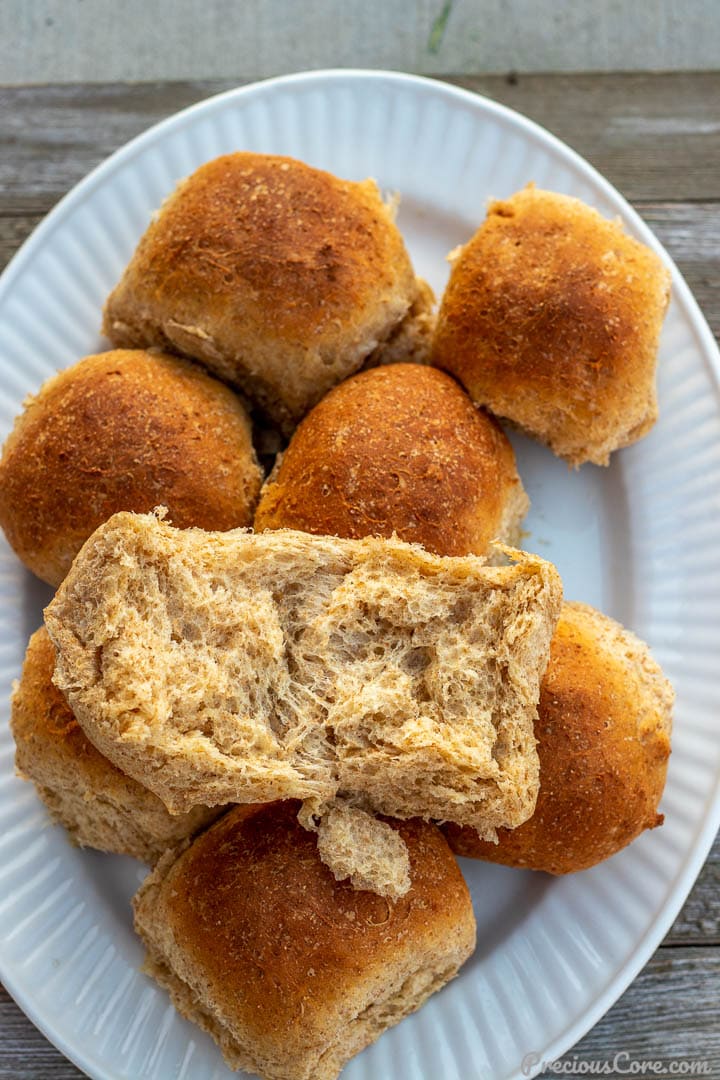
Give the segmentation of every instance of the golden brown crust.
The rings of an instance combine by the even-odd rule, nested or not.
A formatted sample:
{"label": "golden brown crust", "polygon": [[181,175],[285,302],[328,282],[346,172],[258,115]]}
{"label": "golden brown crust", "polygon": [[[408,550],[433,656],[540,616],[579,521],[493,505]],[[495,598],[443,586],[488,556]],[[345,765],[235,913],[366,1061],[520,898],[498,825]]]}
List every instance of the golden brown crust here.
{"label": "golden brown crust", "polygon": [[242,403],[229,389],[187,361],[157,353],[119,350],[88,357],[49,380],[34,398],[29,399],[5,445],[0,466],[0,523],[16,553],[35,574],[54,586],[63,580],[77,551],[96,528],[119,510],[146,512],[160,504],[168,506],[170,519],[179,527],[197,526],[222,531],[249,525],[262,478],[252,447],[250,424]]}
{"label": "golden brown crust", "polygon": [[[410,891],[395,903],[337,881],[319,859],[314,836],[298,825],[296,802],[232,811],[193,844],[172,866],[169,857],[143,886],[135,901],[136,925],[155,962],[160,961],[193,990],[197,1005],[216,1020],[216,1031],[225,1030],[224,1049],[232,1064],[242,1063],[266,1076],[301,1077],[335,1075],[346,1059],[404,1014],[400,1000],[397,1014],[358,1040],[351,1037],[353,1025],[368,1007],[386,999],[413,974],[444,966],[448,979],[474,946],[474,919],[466,885],[439,829],[417,821],[394,823],[410,850],[412,885]],[[336,1055],[331,1072],[316,1068],[322,1057],[334,1050]]]}
{"label": "golden brown crust", "polygon": [[[298,427],[278,467],[263,489],[255,517],[255,530],[287,528],[348,538],[397,535],[400,539],[421,544],[428,550],[441,555],[485,554],[492,539],[514,540],[527,502],[516,469],[512,447],[496,422],[484,412],[478,411],[456,381],[439,371],[412,363],[368,370],[340,384],[319,403]],[[513,506],[512,520],[503,528],[507,506]]]}
{"label": "golden brown crust", "polygon": [[42,800],[75,841],[81,845],[132,856],[153,863],[173,843],[193,833],[217,817],[220,811],[199,807],[186,814],[172,817],[157,797],[111,764],[87,739],[61,693],[52,682],[56,653],[43,626],[30,637],[20,681],[13,696],[11,726],[16,745],[16,765],[21,774],[33,781]]}
{"label": "golden brown crust", "polygon": [[486,221],[456,257],[441,307],[433,346],[433,363],[457,376],[477,403],[506,418],[544,442],[575,466],[587,460],[606,465],[611,451],[639,439],[656,420],[655,367],[660,330],[669,295],[670,275],[655,253],[626,234],[618,222],[609,221],[578,200],[528,187],[506,200],[491,203]]}
{"label": "golden brown crust", "polygon": [[236,384],[286,427],[299,419],[331,386],[356,369],[402,320],[419,291],[402,238],[373,181],[358,183],[342,180],[290,158],[242,152],[219,157],[198,169],[168,198],[143,237],[123,277],[105,305],[104,332],[118,345],[160,345],[199,359],[224,378]]}
{"label": "golden brown crust", "polygon": [[616,853],[644,830],[662,824],[663,816],[656,811],[664,788],[670,745],[672,690],[643,644],[611,619],[581,604],[565,604],[551,646],[550,662],[542,684],[536,730],[540,763],[540,790],[534,815],[515,830],[499,829],[497,845],[480,840],[474,830],[448,825],[443,828],[456,854],[559,874],[585,869]]}

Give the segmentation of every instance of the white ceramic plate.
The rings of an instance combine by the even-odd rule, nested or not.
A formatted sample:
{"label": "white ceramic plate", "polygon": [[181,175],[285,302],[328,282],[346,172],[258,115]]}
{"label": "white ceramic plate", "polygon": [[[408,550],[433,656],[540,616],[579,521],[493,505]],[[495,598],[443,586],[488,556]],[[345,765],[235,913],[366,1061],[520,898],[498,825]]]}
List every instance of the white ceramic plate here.
{"label": "white ceramic plate", "polygon": [[[532,500],[527,546],[557,562],[569,597],[597,605],[647,639],[678,691],[674,745],[664,806],[666,823],[605,864],[563,880],[464,861],[479,926],[478,949],[457,980],[349,1065],[346,1078],[505,1079],[522,1075],[523,1062],[559,1057],[607,1010],[648,959],[675,917],[706,855],[720,818],[719,683],[716,676],[720,621],[720,421],[717,347],[685,283],[674,269],[674,295],[663,332],[659,369],[661,419],[648,438],[615,456],[608,470],[588,466],[574,474],[542,447],[516,439],[520,470]],[[180,177],[220,153],[242,148],[289,154],[348,178],[375,177],[383,188],[403,195],[399,220],[419,272],[441,291],[447,272],[444,255],[477,228],[488,196],[507,196],[529,181],[583,198],[607,215],[620,215],[632,233],[662,252],[647,228],[612,187],[570,149],[521,116],[480,97],[429,80],[384,73],[329,72],[278,79],[221,95],[161,123],[110,158],[56,207],[13,261],[0,283],[0,433],[5,436],[24,397],[55,371],[106,345],[98,335],[101,307],[155,209]],[[132,935],[129,900],[145,871],[134,861],[72,849],[27,786],[13,776],[11,739],[4,722],[0,764],[0,976],[26,1012],[64,1053],[95,1078],[229,1078],[215,1045],[172,1010],[165,995],[140,973],[141,947]],[[3,712],[27,642],[49,594],[23,570],[3,541],[0,547],[0,696]]]}

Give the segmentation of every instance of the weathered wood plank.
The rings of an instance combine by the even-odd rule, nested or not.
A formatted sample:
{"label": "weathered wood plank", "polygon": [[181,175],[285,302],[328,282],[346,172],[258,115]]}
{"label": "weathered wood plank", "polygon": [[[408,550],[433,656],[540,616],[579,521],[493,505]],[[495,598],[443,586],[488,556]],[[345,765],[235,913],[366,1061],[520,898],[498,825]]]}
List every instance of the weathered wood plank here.
{"label": "weathered wood plank", "polygon": [[42,213],[101,161],[125,142],[168,115],[232,85],[242,85],[243,79],[228,83],[203,83],[78,86],[0,88],[0,115],[4,119],[0,128],[0,212]]}
{"label": "weathered wood plank", "polygon": [[[619,1052],[628,1055],[621,1063],[626,1076],[630,1070],[629,1062],[661,1061],[665,1067],[681,1060],[707,1063],[707,1076],[720,1077],[720,1026],[718,1010],[718,987],[720,983],[720,948],[661,948],[625,993],[599,1023],[562,1060],[611,1061]],[[619,1067],[616,1075],[623,1075]]]}
{"label": "weathered wood plank", "polygon": [[34,1026],[21,1011],[4,989],[0,985],[0,1080],[77,1080],[85,1075],[67,1060]]}
{"label": "weathered wood plank", "polygon": [[[567,1054],[563,1060],[612,1061],[617,1053],[626,1054],[622,1064],[627,1071],[629,1062],[647,1060],[660,1061],[667,1067],[670,1061],[708,1062],[708,1077],[720,1077],[720,1024],[718,1020],[718,986],[720,982],[720,948],[661,948],[631,986],[594,1029]],[[0,1080],[76,1080],[83,1075],[61,1056],[30,1023],[4,992],[0,989]],[[527,1047],[528,1055],[538,1048]]]}
{"label": "weathered wood plank", "polygon": [[720,73],[700,75],[523,76],[501,80],[459,78],[453,82],[489,96],[533,119],[567,142],[605,175],[630,201],[709,200],[720,199],[720,124],[716,104],[720,97]]}
{"label": "weathered wood plank", "polygon": [[[710,853],[682,909],[665,939],[664,945],[684,945],[699,944],[720,946],[720,834],[718,834]],[[720,982],[718,988],[720,1001]]]}
{"label": "weathered wood plank", "polygon": [[[538,121],[581,152],[633,201],[708,201],[720,198],[720,122],[715,104],[720,98],[720,73],[658,75],[477,77],[450,80],[508,105]],[[243,82],[242,80],[204,82],[78,85],[0,88],[0,146],[0,212],[42,212],[117,147],[162,118],[198,100]]]}
{"label": "weathered wood plank", "polygon": [[34,215],[27,215],[4,217],[0,217],[0,271],[2,271],[21,245],[29,236],[45,215],[39,214]]}
{"label": "weathered wood plank", "polygon": [[639,202],[634,205],[673,258],[686,279],[716,337],[720,340],[720,203],[684,204]]}

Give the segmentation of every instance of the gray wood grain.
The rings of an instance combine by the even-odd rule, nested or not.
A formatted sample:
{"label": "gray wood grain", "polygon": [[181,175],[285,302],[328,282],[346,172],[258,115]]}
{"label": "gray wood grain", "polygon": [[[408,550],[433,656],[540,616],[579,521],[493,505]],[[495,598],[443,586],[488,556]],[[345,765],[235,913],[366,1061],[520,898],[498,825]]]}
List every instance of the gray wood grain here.
{"label": "gray wood grain", "polygon": [[85,1075],[72,1064],[38,1031],[17,1006],[4,989],[0,985],[0,1080],[75,1080]]}
{"label": "gray wood grain", "polygon": [[484,93],[530,117],[560,137],[590,161],[631,201],[712,200],[719,199],[720,123],[716,101],[720,100],[720,72],[706,74],[587,76],[521,76],[504,80],[456,79],[457,84]]}
{"label": "gray wood grain", "polygon": [[[699,203],[656,203],[637,201],[635,207],[650,226],[676,263],[686,279],[716,337],[720,339],[720,201]],[[720,196],[720,180],[717,191]]]}
{"label": "gray wood grain", "polygon": [[[715,103],[720,99],[720,73],[697,75],[654,75],[493,78],[461,78],[457,80],[538,120],[583,153],[628,196],[681,267],[716,335],[720,337],[720,124]],[[0,88],[0,267],[4,265],[48,209],[91,168],[129,138],[183,106],[236,84],[238,80],[200,83]],[[720,980],[720,842],[717,838],[712,852],[664,944],[619,1002],[565,1059],[606,1060],[625,1050],[630,1060],[683,1058],[708,1059],[712,1076],[720,1076],[720,1026],[717,1003]],[[0,1080],[68,1080],[82,1076],[44,1038],[0,990]]]}
{"label": "gray wood grain", "polygon": [[661,948],[625,993],[599,1023],[561,1060],[610,1061],[619,1053],[628,1054],[621,1066],[627,1076],[629,1062],[662,1061],[666,1067],[673,1061],[708,1062],[708,1071],[705,1075],[715,1078],[720,1077],[720,1015],[718,1005],[718,988],[720,984],[720,950],[709,947],[681,948]]}
{"label": "gray wood grain", "polygon": [[[665,939],[664,944],[669,946],[698,944],[720,946],[720,833],[715,839],[712,849],[682,909]],[[720,1000],[720,984],[718,988]]]}
{"label": "gray wood grain", "polygon": [[[589,159],[633,202],[712,201],[720,199],[720,122],[716,103],[720,100],[720,73],[657,75],[476,77],[450,80],[511,106],[547,127]],[[194,83],[33,87],[0,87],[0,212],[42,213],[93,167],[124,142],[176,110],[247,80],[233,80]]]}

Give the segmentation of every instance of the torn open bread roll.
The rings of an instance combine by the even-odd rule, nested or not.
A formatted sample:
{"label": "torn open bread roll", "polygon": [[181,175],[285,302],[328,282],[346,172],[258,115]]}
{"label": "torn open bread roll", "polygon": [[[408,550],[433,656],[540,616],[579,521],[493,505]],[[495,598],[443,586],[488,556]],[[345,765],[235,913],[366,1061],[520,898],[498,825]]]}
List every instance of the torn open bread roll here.
{"label": "torn open bread roll", "polygon": [[301,798],[320,814],[338,794],[355,797],[363,809],[402,818],[435,818],[469,825],[491,838],[499,826],[514,827],[532,814],[538,790],[538,765],[533,731],[539,687],[562,595],[556,569],[536,556],[515,552],[515,565],[489,567],[478,557],[443,558],[394,539],[343,540],[285,531],[255,535],[239,530],[227,534],[175,529],[151,515],[118,514],[92,536],[45,615],[58,655],[55,678],[92,741],[117,765],[151,789],[176,813],[200,804]]}

